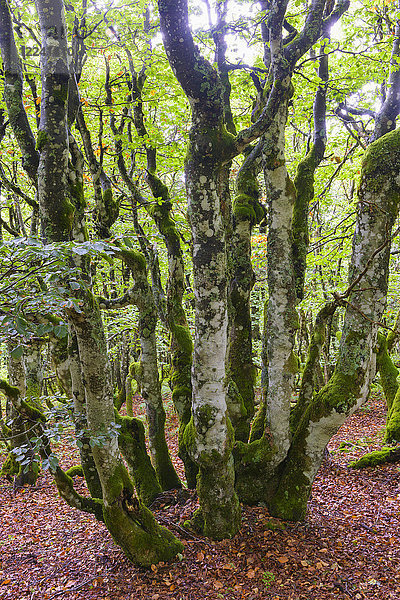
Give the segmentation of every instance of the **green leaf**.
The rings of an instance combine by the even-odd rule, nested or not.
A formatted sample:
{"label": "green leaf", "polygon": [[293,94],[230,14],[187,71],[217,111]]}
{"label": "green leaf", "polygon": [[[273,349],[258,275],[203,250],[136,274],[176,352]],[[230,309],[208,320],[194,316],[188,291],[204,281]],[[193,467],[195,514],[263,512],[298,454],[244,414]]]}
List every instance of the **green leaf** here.
{"label": "green leaf", "polygon": [[22,335],[23,335],[26,333],[27,329],[27,324],[26,320],[21,317],[17,316],[15,320],[15,324],[17,332]]}
{"label": "green leaf", "polygon": [[89,250],[89,248],[88,247],[80,246],[76,246],[72,248],[72,250],[73,252],[81,256],[88,254]]}
{"label": "green leaf", "polygon": [[49,333],[52,331],[53,331],[53,325],[51,324],[40,324],[37,328],[36,332],[39,337],[40,337]]}
{"label": "green leaf", "polygon": [[21,346],[17,346],[17,347],[13,349],[10,353],[10,354],[12,358],[17,360],[21,358],[23,354],[23,347]]}
{"label": "green leaf", "polygon": [[56,325],[58,326],[54,327],[54,333],[57,338],[61,339],[67,336],[68,332],[68,330],[66,326],[64,325]]}

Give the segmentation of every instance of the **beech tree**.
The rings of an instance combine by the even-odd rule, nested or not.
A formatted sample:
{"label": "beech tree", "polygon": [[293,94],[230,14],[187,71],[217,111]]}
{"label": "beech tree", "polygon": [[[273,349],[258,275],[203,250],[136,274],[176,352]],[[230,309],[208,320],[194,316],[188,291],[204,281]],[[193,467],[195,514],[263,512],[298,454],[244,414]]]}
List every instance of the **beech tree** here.
{"label": "beech tree", "polygon": [[[4,85],[4,108],[0,114],[1,143],[15,144],[15,175],[4,159],[0,171],[1,188],[12,198],[8,221],[2,218],[5,287],[1,327],[9,343],[9,376],[0,383],[8,403],[2,432],[13,440],[9,456],[24,455],[20,466],[9,467],[18,484],[31,483],[37,475],[23,479],[23,472],[32,473],[38,452],[54,477],[59,492],[71,506],[95,514],[130,559],[145,566],[177,555],[184,547],[169,531],[157,524],[148,506],[161,491],[183,486],[171,461],[165,437],[157,323],[161,324],[170,348],[169,383],[179,422],[179,455],[184,463],[187,487],[197,487],[200,507],[186,526],[216,540],[233,536],[240,528],[240,503],[266,505],[272,515],[289,520],[304,519],[312,484],[330,437],[365,400],[378,367],[390,408],[387,442],[397,442],[399,396],[395,370],[387,352],[395,338],[377,332],[384,325],[391,248],[399,205],[399,135],[396,125],[400,97],[398,64],[400,27],[395,8],[387,7],[370,19],[380,43],[366,49],[360,32],[352,58],[355,66],[369,52],[376,57],[383,95],[378,108],[365,105],[368,76],[340,88],[336,53],[344,51],[330,40],[330,31],[351,8],[349,0],[313,0],[309,6],[277,0],[252,4],[225,0],[205,4],[209,25],[195,28],[188,0],[163,0],[134,7],[65,4],[60,0],[36,0],[34,16],[17,3],[0,0],[0,39]],[[295,380],[299,373],[299,311],[306,299],[307,268],[310,252],[310,214],[317,189],[329,189],[358,147],[363,151],[352,251],[348,258],[348,281],[318,308],[295,403]],[[64,403],[71,399],[76,438],[90,499],[74,490],[74,469],[64,473],[53,453],[40,388],[43,347],[47,344]],[[253,349],[251,300],[255,277],[252,261],[252,235],[256,227],[267,227],[266,278],[260,403],[256,406],[257,367]],[[345,315],[334,371],[317,380],[329,324],[340,309]],[[321,174],[338,121],[356,145],[347,151],[327,184]],[[128,368],[127,349],[117,368],[107,338],[115,318],[117,340],[123,348],[124,332],[137,335],[140,351]],[[147,452],[142,421],[119,411],[129,396],[133,379],[145,400],[150,457]],[[256,42],[254,65],[233,61],[228,49],[229,41],[247,38]],[[307,140],[299,157],[287,144],[289,130]],[[27,57],[40,45],[40,65],[30,72]],[[300,128],[290,117],[307,96]],[[85,75],[88,62],[101,76]],[[161,32],[165,55],[156,39]],[[129,311],[128,327],[123,322],[124,311]],[[349,105],[359,94],[360,106]],[[25,372],[14,362],[24,360]],[[162,97],[152,101],[155,89]]]}

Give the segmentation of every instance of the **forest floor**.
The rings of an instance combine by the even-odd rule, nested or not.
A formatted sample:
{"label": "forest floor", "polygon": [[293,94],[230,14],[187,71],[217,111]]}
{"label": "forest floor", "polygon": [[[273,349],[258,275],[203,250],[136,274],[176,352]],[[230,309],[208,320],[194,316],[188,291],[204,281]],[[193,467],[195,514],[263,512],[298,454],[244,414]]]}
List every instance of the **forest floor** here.
{"label": "forest floor", "polygon": [[[243,508],[243,523],[239,534],[233,540],[216,542],[185,534],[182,525],[196,507],[195,493],[188,490],[163,494],[153,507],[159,520],[182,539],[185,549],[182,560],[145,569],[131,565],[113,542],[105,528],[92,517],[69,508],[59,497],[47,473],[42,473],[34,489],[15,490],[4,480],[0,481],[0,598],[18,600],[109,600],[159,600],[248,599],[322,600],[335,599],[400,600],[400,465],[392,464],[372,469],[352,470],[347,467],[349,461],[380,447],[385,419],[385,407],[379,395],[374,395],[367,405],[350,417],[329,444],[329,451],[315,481],[306,521],[300,524],[272,521],[265,508]],[[169,410],[168,435],[171,452],[176,455],[177,420]],[[58,446],[64,468],[76,463],[75,451],[65,443]],[[77,488],[83,489],[82,479],[76,478]],[[144,406],[137,400],[137,409],[142,412]],[[183,471],[178,460],[174,459],[178,470]]]}

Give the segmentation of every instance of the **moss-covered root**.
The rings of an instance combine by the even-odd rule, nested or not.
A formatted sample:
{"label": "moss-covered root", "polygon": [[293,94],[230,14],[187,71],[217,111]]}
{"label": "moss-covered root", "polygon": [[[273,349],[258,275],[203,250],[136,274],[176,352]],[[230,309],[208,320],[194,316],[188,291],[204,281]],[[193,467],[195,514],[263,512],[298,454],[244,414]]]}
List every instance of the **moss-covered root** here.
{"label": "moss-covered root", "polygon": [[152,514],[134,494],[133,486],[124,468],[120,465],[105,485],[105,503],[103,512],[105,523],[113,538],[131,561],[142,566],[148,567],[152,564],[171,559],[183,550],[183,545],[173,534],[166,529],[158,525]]}
{"label": "moss-covered root", "polygon": [[390,444],[394,444],[400,442],[400,387],[395,396],[390,410],[388,413],[387,418],[386,429],[384,438],[384,442]]}
{"label": "moss-covered root", "polygon": [[[53,476],[60,496],[72,507],[95,516],[98,521],[103,521],[103,504],[101,500],[96,498],[88,498],[80,495],[74,488],[72,476],[77,475],[77,467],[73,467],[68,473],[65,472],[58,466],[51,470]],[[83,469],[78,469],[80,470],[83,476]]]}
{"label": "moss-covered root", "polygon": [[236,442],[233,451],[236,477],[235,488],[241,502],[250,505],[254,505],[267,502],[271,495],[271,488],[274,472],[276,465],[273,460],[276,453],[272,447],[269,440],[264,436],[247,444],[240,442]]}
{"label": "moss-covered root", "polygon": [[178,448],[179,446],[178,454],[179,458],[183,461],[184,465],[186,482],[189,489],[193,489],[196,488],[197,480],[197,476],[199,469],[197,464],[192,459],[190,455],[189,450],[187,446],[187,437],[185,432],[187,425],[183,422],[181,422],[179,431],[178,440]]}
{"label": "moss-covered root", "polygon": [[[233,537],[238,531],[240,527],[241,515],[239,500],[237,495],[234,490],[234,472],[233,457],[231,456],[228,461],[228,465],[216,463],[207,467],[200,467],[197,482],[197,488],[201,509],[202,518],[204,519],[203,532],[207,537],[218,540]],[[227,494],[226,490],[231,490],[231,493]]]}
{"label": "moss-covered root", "polygon": [[157,479],[156,474],[146,450],[145,439],[145,432],[143,423],[138,419],[117,415],[117,422],[121,427],[118,439],[120,449],[127,463],[130,474],[134,482],[136,491],[139,498],[145,505],[151,504],[157,495],[161,493],[162,489]]}
{"label": "moss-covered root", "polygon": [[395,448],[389,447],[384,447],[380,450],[371,452],[365,455],[358,460],[353,462],[349,463],[349,467],[355,469],[360,469],[368,467],[375,467],[387,463],[392,463],[400,461],[400,447]]}
{"label": "moss-covered root", "polygon": [[397,378],[399,373],[390,356],[388,350],[388,339],[382,334],[378,332],[378,349],[376,357],[376,362],[377,370],[380,375],[381,384],[383,389],[389,413],[392,407],[393,402],[397,392],[398,388]]}

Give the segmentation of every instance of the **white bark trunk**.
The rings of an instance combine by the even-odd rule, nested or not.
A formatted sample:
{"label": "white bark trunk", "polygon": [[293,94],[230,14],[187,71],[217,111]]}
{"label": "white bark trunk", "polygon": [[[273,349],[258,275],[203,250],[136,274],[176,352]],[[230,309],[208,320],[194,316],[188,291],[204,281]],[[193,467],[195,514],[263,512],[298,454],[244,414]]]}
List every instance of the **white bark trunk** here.
{"label": "white bark trunk", "polygon": [[290,444],[289,419],[290,413],[290,403],[293,393],[295,368],[293,352],[295,330],[299,327],[296,309],[295,279],[292,256],[292,221],[295,198],[295,189],[289,177],[285,163],[285,129],[287,114],[286,105],[279,110],[263,149],[265,163],[264,170],[269,208],[268,253],[268,291],[269,295],[267,315],[267,323],[265,335],[266,341],[268,380],[268,387],[266,403],[266,419],[277,453],[276,457],[278,461],[285,456]]}

